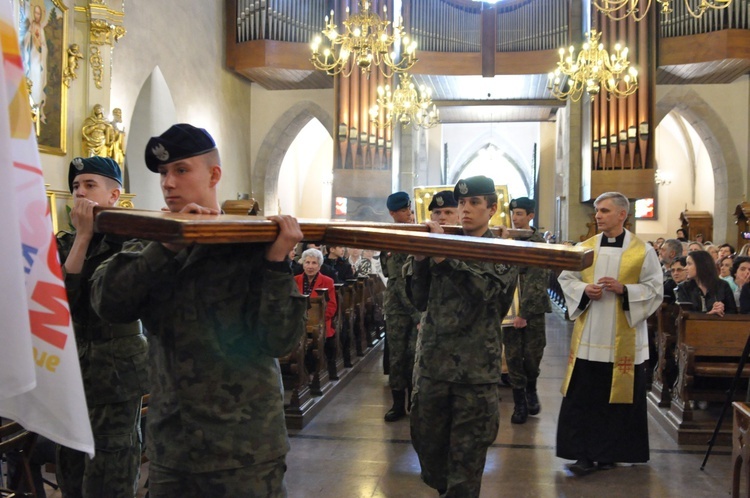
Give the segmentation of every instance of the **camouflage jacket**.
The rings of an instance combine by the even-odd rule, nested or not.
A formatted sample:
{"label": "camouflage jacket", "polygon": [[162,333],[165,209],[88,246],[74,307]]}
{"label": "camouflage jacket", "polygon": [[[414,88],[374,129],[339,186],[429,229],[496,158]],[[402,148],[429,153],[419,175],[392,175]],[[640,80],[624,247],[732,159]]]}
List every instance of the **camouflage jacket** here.
{"label": "camouflage jacket", "polygon": [[[85,393],[89,406],[123,402],[140,397],[148,391],[148,375],[147,371],[148,347],[146,339],[142,332],[140,322],[134,320],[126,324],[115,324],[105,321],[96,314],[90,303],[90,278],[100,263],[121,250],[124,241],[114,236],[96,234],[90,243],[81,273],[63,275],[71,313]],[[75,240],[75,233],[60,232],[57,237],[58,252],[62,263],[66,261]]]}
{"label": "camouflage jacket", "polygon": [[[519,309],[517,316],[524,318],[528,318],[534,315],[548,313],[552,312],[550,299],[547,291],[550,275],[550,270],[542,267],[533,267],[519,266]],[[539,234],[536,228],[532,228],[533,232],[532,236],[525,240],[531,242],[539,242],[544,243],[545,239]]]}
{"label": "camouflage jacket", "polygon": [[278,458],[289,450],[283,405],[283,391],[277,357],[290,353],[300,340],[305,328],[306,300],[298,291],[292,275],[267,268],[264,262],[264,245],[245,244],[195,245],[174,254],[157,242],[146,244],[127,244],[122,251],[99,268],[93,278],[93,304],[98,313],[112,321],[123,322],[141,318],[149,334],[152,396],[148,416],[147,456],[159,465],[185,472],[208,472],[242,467]]}
{"label": "camouflage jacket", "polygon": [[408,254],[389,252],[382,251],[380,257],[381,265],[384,276],[388,278],[384,300],[384,311],[386,315],[408,315],[413,317],[417,324],[420,319],[420,314],[413,304],[407,293],[406,285],[408,284],[403,274],[404,265],[407,263]]}
{"label": "camouflage jacket", "polygon": [[[426,310],[421,329],[422,352],[419,361],[420,374],[431,379],[466,384],[498,383],[500,379],[501,347],[499,336],[502,317],[506,314],[511,304],[518,274],[516,268],[487,262],[447,259],[437,264],[431,258],[413,262],[412,293],[417,308]],[[493,237],[492,233],[488,230],[483,237]]]}

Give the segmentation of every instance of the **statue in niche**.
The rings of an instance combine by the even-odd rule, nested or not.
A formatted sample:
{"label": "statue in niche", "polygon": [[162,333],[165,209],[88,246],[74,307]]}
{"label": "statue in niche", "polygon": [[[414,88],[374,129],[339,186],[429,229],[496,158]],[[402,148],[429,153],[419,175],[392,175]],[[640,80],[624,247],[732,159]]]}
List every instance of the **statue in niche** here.
{"label": "statue in niche", "polygon": [[77,78],[78,61],[83,58],[78,45],[74,43],[70,45],[67,51],[67,63],[63,73],[63,81],[66,86],[69,87],[72,80]]}
{"label": "statue in niche", "polygon": [[108,156],[117,162],[124,173],[125,159],[125,136],[124,127],[122,123],[122,112],[120,108],[114,108],[112,112],[113,118],[110,124],[112,125],[112,139],[109,145],[109,151]]}
{"label": "statue in niche", "polygon": [[106,157],[110,157],[109,150],[114,138],[114,126],[104,117],[102,105],[96,104],[93,108],[91,115],[84,120],[83,126],[81,131],[82,135],[82,155],[85,157],[97,156]]}

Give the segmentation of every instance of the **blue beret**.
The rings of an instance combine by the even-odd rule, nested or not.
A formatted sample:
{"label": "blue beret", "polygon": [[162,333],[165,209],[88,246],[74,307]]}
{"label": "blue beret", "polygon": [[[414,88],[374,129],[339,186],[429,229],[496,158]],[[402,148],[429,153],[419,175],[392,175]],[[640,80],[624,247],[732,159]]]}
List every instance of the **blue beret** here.
{"label": "blue beret", "polygon": [[80,174],[94,174],[107,177],[115,180],[122,186],[123,183],[121,170],[118,164],[112,159],[107,157],[94,156],[86,158],[78,157],[73,159],[69,165],[69,169],[68,180],[70,192],[73,193],[73,182],[76,176]]}
{"label": "blue beret", "polygon": [[440,209],[453,207],[454,208],[458,206],[458,204],[453,195],[453,191],[449,190],[444,190],[435,194],[432,199],[428,207],[428,210],[431,211],[436,208]]}
{"label": "blue beret", "polygon": [[459,199],[462,197],[466,197],[490,195],[495,193],[495,185],[493,180],[485,176],[475,176],[468,178],[459,180],[454,189],[453,194],[455,199]]}
{"label": "blue beret", "polygon": [[529,214],[535,212],[535,201],[527,197],[521,197],[511,200],[509,207],[511,211],[515,209],[523,209]]}
{"label": "blue beret", "polygon": [[405,192],[401,191],[391,194],[387,199],[387,209],[390,211],[397,211],[403,208],[411,206],[409,195]]}
{"label": "blue beret", "polygon": [[175,124],[159,136],[151,138],[146,145],[145,160],[148,169],[157,173],[159,166],[207,153],[216,148],[216,144],[210,134],[204,129],[195,127],[189,124]]}

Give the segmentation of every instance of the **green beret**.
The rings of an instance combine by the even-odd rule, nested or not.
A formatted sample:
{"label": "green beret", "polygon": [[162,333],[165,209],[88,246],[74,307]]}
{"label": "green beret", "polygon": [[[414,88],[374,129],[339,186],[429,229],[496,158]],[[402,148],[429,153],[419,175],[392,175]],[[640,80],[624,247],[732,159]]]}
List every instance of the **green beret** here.
{"label": "green beret", "polygon": [[432,199],[428,207],[428,210],[431,211],[434,209],[448,208],[452,207],[454,208],[458,206],[458,204],[453,195],[453,191],[449,190],[444,190],[435,194]]}
{"label": "green beret", "polygon": [[455,187],[453,192],[454,198],[458,200],[463,197],[468,197],[490,195],[495,193],[495,185],[493,179],[481,175],[459,180]]}
{"label": "green beret", "polygon": [[107,157],[93,156],[87,158],[77,157],[73,159],[69,165],[69,172],[68,177],[69,189],[72,194],[73,190],[73,182],[76,176],[80,174],[94,174],[110,178],[117,181],[121,187],[123,183],[121,170],[118,164],[112,159]]}
{"label": "green beret", "polygon": [[216,144],[210,134],[204,129],[195,127],[189,124],[175,124],[158,137],[152,137],[146,145],[145,160],[148,169],[157,173],[159,166],[207,153],[216,148]]}
{"label": "green beret", "polygon": [[509,207],[511,211],[517,209],[523,209],[529,214],[535,212],[535,204],[534,200],[527,197],[520,197],[512,200],[510,203]]}
{"label": "green beret", "polygon": [[401,191],[391,194],[387,199],[387,209],[390,211],[397,211],[403,208],[407,207],[411,204],[409,196],[406,192]]}

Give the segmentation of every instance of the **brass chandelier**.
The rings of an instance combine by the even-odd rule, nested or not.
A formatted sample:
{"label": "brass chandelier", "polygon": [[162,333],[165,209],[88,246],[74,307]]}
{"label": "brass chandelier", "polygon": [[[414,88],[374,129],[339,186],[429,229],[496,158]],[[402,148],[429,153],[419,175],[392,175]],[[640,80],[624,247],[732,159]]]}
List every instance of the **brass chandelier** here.
{"label": "brass chandelier", "polygon": [[418,89],[410,75],[405,72],[400,74],[400,81],[396,88],[392,91],[389,85],[377,87],[378,97],[375,104],[370,110],[371,121],[379,128],[389,127],[397,120],[404,127],[410,124],[417,128],[431,128],[439,123],[439,113],[431,97],[431,89],[421,84]]}
{"label": "brass chandelier", "polygon": [[416,42],[405,35],[401,18],[393,22],[392,30],[388,30],[391,23],[387,19],[387,7],[383,7],[384,20],[371,10],[371,2],[364,0],[358,0],[359,9],[356,14],[350,15],[349,7],[346,8],[347,19],[343,21],[346,33],[340,34],[334,21],[334,12],[325,18],[326,26],[322,33],[323,37],[317,36],[311,44],[312,52],[311,61],[315,68],[326,72],[331,75],[340,74],[349,77],[356,66],[369,76],[372,66],[379,67],[384,76],[390,77],[396,72],[408,71],[417,61],[415,54]]}
{"label": "brass chandelier", "polygon": [[[651,6],[652,0],[593,0],[594,6],[608,17],[614,20],[621,20],[630,16],[636,21],[641,21],[647,14]],[[692,6],[693,0],[683,0],[685,4],[687,11],[693,18],[700,18],[708,9],[723,9],[727,7],[731,4],[732,0],[699,0],[699,4],[694,8]],[[655,0],[660,6],[661,14],[666,15],[673,12],[672,5],[673,0]]]}
{"label": "brass chandelier", "polygon": [[601,33],[593,29],[586,34],[587,40],[576,57],[574,46],[569,46],[567,57],[565,48],[559,49],[560,59],[554,72],[549,73],[548,86],[554,96],[560,100],[571,99],[574,103],[580,100],[584,91],[594,98],[603,90],[608,94],[620,98],[632,95],[638,88],[637,70],[631,66],[627,58],[628,48],[616,43],[614,53],[610,55],[600,42]]}

